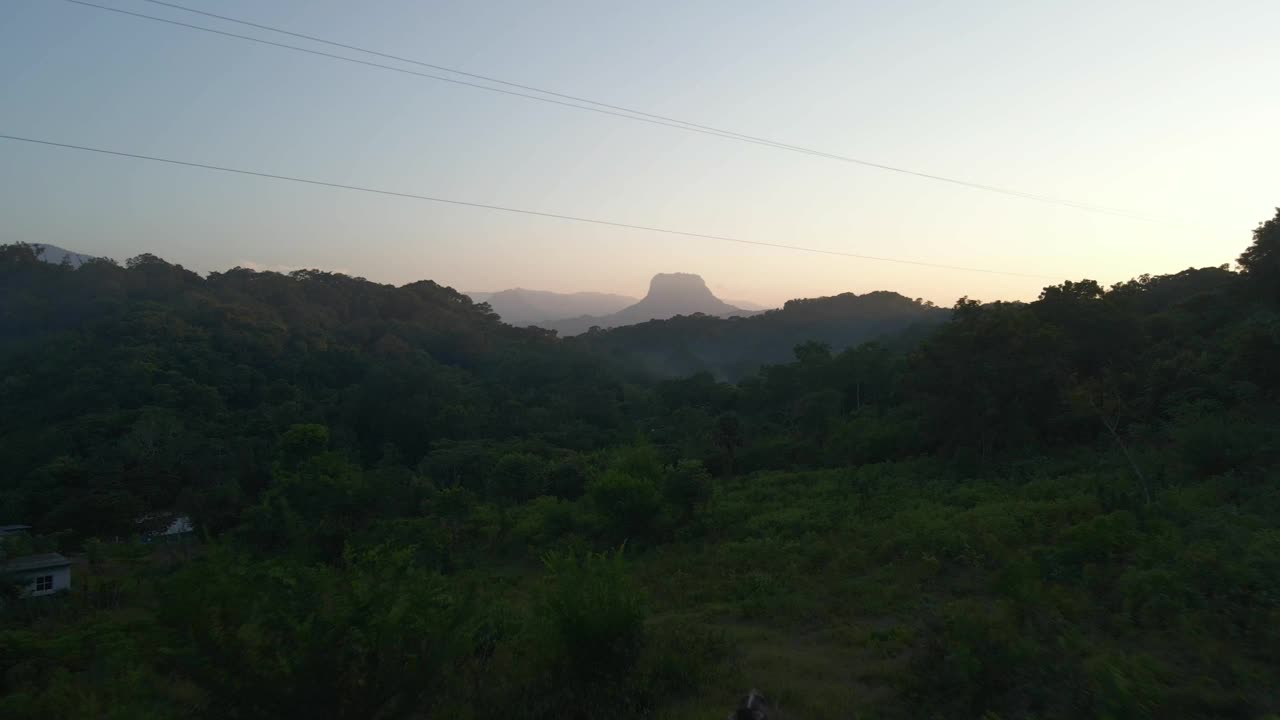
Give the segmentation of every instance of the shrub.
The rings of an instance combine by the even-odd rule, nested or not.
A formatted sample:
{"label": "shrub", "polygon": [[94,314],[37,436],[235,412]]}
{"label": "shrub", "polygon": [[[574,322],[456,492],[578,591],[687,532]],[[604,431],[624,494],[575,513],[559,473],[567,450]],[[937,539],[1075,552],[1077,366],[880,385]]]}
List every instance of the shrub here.
{"label": "shrub", "polygon": [[619,539],[641,536],[647,533],[660,507],[660,497],[656,484],[652,480],[627,474],[617,470],[611,470],[591,482],[588,487],[588,494],[595,507],[606,520],[610,534]]}
{"label": "shrub", "polygon": [[687,521],[710,500],[712,492],[711,478],[701,462],[694,460],[681,460],[665,474],[662,491],[665,501],[674,508],[680,518]]}
{"label": "shrub", "polygon": [[645,609],[637,588],[629,576],[620,550],[611,554],[587,554],[581,557],[567,553],[551,553],[543,557],[548,576],[537,605],[539,628],[533,650],[535,674],[525,696],[534,698],[534,705],[521,709],[525,717],[598,717],[624,715],[635,709],[635,672],[645,645]]}
{"label": "shrub", "polygon": [[494,466],[489,477],[489,491],[492,497],[505,501],[522,502],[538,496],[543,493],[547,478],[547,468],[542,459],[534,455],[526,453],[510,453],[501,457]]}
{"label": "shrub", "polygon": [[574,531],[576,524],[574,503],[555,497],[543,496],[535,499],[521,508],[521,518],[515,523],[514,536],[533,545],[544,545]]}

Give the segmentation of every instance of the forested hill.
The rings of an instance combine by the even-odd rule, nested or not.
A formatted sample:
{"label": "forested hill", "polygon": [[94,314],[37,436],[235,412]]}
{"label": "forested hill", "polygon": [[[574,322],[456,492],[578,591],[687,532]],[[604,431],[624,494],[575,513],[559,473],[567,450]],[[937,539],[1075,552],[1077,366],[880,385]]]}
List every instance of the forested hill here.
{"label": "forested hill", "polygon": [[716,297],[710,290],[701,276],[689,273],[659,273],[651,278],[649,290],[642,299],[611,314],[600,316],[582,315],[539,324],[543,327],[555,330],[562,336],[573,336],[589,331],[592,327],[608,328],[626,326],[658,319],[666,319],[681,315],[703,314],[722,317],[750,315],[755,313],[731,305]]}
{"label": "forested hill", "polygon": [[760,366],[790,360],[794,346],[811,341],[826,344],[837,351],[876,339],[891,343],[924,337],[929,329],[945,321],[951,312],[892,292],[881,291],[859,295],[847,293],[831,297],[790,300],[782,308],[747,317],[716,317],[703,314],[684,316],[589,332],[570,340],[621,364],[643,370],[657,376],[674,377],[707,371],[721,378],[737,379],[755,372]]}
{"label": "forested hill", "polygon": [[306,270],[287,275],[237,268],[205,278],[149,254],[133,258],[123,268],[111,260],[91,259],[76,270],[63,266],[37,263],[28,245],[0,246],[5,276],[0,290],[5,312],[0,317],[0,340],[47,337],[72,329],[90,329],[104,323],[163,318],[180,319],[203,331],[240,329],[246,333],[235,341],[258,341],[260,351],[277,354],[287,350],[316,350],[338,341],[371,351],[391,351],[407,342],[449,364],[467,364],[499,342],[546,335],[503,325],[485,306],[472,303],[466,296],[426,280],[399,289],[337,274]]}
{"label": "forested hill", "polygon": [[[17,584],[0,578],[0,718],[465,718],[719,718],[745,688],[762,687],[793,718],[1074,720],[1078,718],[1273,718],[1280,708],[1280,284],[1280,214],[1258,226],[1235,271],[1221,265],[1103,285],[1088,279],[1047,286],[1033,303],[962,300],[914,344],[869,343],[839,351],[813,337],[793,348],[794,357],[727,384],[708,372],[657,381],[611,370],[598,341],[682,327],[775,327],[692,317],[572,341],[508,326],[454,291],[427,282],[396,288],[325,273],[274,274],[235,270],[203,278],[149,256],[72,268],[39,263],[25,247],[0,248],[0,524],[33,525],[33,537],[0,537],[0,557],[58,551],[74,559],[70,594],[18,601]],[[892,295],[794,303],[775,315],[812,319],[816,329],[840,302],[935,318],[946,313]],[[199,537],[175,548],[137,542],[137,517],[166,510],[190,515]]]}
{"label": "forested hill", "polygon": [[514,328],[456,291],[425,280],[398,288],[316,270],[283,275],[239,268],[203,277],[152,256],[139,256],[122,267],[108,260],[91,260],[78,269],[36,261],[28,246],[12,245],[0,247],[0,460],[6,480],[0,488],[0,514],[87,535],[131,532],[133,516],[180,502],[203,504],[231,483],[239,493],[265,483],[276,440],[292,423],[325,422],[339,443],[370,463],[384,456],[415,464],[434,443],[479,436],[494,438],[551,435],[564,445],[576,446],[610,434],[617,421],[594,400],[619,392],[593,361],[575,356],[544,330]]}

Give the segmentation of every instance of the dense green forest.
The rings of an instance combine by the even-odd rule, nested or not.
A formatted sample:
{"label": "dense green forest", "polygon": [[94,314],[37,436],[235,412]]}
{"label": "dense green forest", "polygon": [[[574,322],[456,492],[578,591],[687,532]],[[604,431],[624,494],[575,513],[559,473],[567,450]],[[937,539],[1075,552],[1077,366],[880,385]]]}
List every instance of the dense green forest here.
{"label": "dense green forest", "polygon": [[[397,288],[315,270],[284,275],[236,269],[203,277],[151,256],[66,267],[40,262],[27,245],[0,247],[0,523],[31,524],[33,536],[7,539],[5,554],[57,549],[75,558],[72,592],[55,598],[0,600],[0,718],[458,718],[723,717],[748,687],[763,689],[781,718],[1265,718],[1280,711],[1280,211],[1256,229],[1238,264],[1100,285],[1087,279],[1049,286],[1034,303],[958,301],[948,318],[899,339],[836,351],[819,336],[795,342],[792,358],[753,371],[652,378],[625,362],[627,338],[668,334],[676,347],[700,318],[659,321],[571,341],[501,323],[488,307],[428,281]],[[137,519],[160,511],[190,515],[200,536],[190,544],[142,544]]]}
{"label": "dense green forest", "polygon": [[896,349],[912,344],[950,316],[950,312],[920,300],[912,300],[894,292],[881,291],[858,295],[849,292],[837,296],[791,300],[781,308],[749,316],[726,317],[698,314],[644,322],[604,330],[596,329],[570,338],[568,342],[589,348],[595,354],[603,356],[619,368],[635,368],[653,377],[672,378],[707,372],[719,379],[736,381],[757,372],[762,365],[784,363],[792,359],[792,349],[800,343],[819,342],[839,351],[871,340],[887,343]]}

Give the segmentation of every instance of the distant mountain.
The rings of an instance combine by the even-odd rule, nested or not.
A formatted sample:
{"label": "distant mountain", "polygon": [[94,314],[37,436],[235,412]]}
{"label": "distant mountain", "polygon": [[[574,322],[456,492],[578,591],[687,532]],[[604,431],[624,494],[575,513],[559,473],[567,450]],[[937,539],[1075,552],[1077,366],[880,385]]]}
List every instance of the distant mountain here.
{"label": "distant mountain", "polygon": [[726,299],[725,302],[731,305],[746,311],[759,312],[775,309],[777,309],[777,305],[765,305],[748,300]]}
{"label": "distant mountain", "polygon": [[29,246],[36,252],[39,259],[50,264],[62,264],[65,260],[74,268],[78,268],[86,262],[96,258],[91,256],[73,252],[60,247],[46,244],[33,243]]}
{"label": "distant mountain", "polygon": [[747,317],[718,317],[698,315],[671,318],[589,332],[570,341],[632,367],[661,376],[682,376],[705,371],[727,379],[741,378],[763,365],[790,361],[795,346],[810,341],[825,343],[836,351],[872,340],[883,340],[889,344],[908,344],[951,316],[950,311],[915,301],[896,293],[880,291],[861,295],[847,293],[832,297],[792,300],[779,309]]}
{"label": "distant mountain", "polygon": [[614,314],[609,320],[612,326],[632,324],[654,319],[663,319],[680,315],[700,314],[715,315],[740,315],[746,312],[719,299],[711,292],[699,275],[687,273],[661,273],[652,277],[648,294],[641,301]]}
{"label": "distant mountain", "polygon": [[476,302],[487,302],[496,313],[508,324],[519,326],[538,324],[586,315],[609,315],[637,302],[636,298],[622,295],[596,292],[558,293],[553,292],[517,288],[496,292],[466,292]]}
{"label": "distant mountain", "polygon": [[611,328],[670,318],[681,315],[744,316],[753,312],[729,304],[714,296],[699,275],[686,273],[659,273],[652,278],[647,296],[639,301],[614,313],[601,316],[583,315],[541,325],[550,329],[557,330],[562,337],[584,333],[592,327]]}

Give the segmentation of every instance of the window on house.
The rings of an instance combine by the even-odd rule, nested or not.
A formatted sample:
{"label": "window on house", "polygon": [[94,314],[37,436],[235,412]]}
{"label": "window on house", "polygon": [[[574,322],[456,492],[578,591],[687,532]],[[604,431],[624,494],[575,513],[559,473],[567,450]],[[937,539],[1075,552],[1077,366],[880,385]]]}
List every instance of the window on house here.
{"label": "window on house", "polygon": [[35,579],[35,591],[38,592],[49,591],[53,589],[53,576],[40,576]]}

